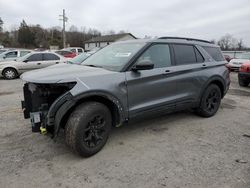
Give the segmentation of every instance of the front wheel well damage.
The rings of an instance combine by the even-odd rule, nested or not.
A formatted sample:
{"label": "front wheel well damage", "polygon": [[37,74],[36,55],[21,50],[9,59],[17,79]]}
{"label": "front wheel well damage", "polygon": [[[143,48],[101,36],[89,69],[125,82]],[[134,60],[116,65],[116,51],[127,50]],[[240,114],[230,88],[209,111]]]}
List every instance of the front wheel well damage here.
{"label": "front wheel well damage", "polygon": [[93,96],[84,97],[84,98],[78,100],[65,114],[62,118],[60,122],[60,126],[61,128],[65,128],[66,122],[67,124],[68,119],[71,114],[75,109],[78,106],[86,102],[91,102],[89,101],[97,102],[101,103],[107,106],[110,111],[112,118],[112,126],[116,126],[122,123],[121,116],[119,109],[119,107],[112,101],[106,97],[102,96],[95,95]]}

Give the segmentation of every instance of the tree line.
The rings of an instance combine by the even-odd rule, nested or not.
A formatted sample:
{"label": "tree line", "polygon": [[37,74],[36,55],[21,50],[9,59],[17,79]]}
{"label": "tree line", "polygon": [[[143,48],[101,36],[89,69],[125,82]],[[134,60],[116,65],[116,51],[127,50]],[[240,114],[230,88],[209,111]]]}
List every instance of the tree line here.
{"label": "tree line", "polygon": [[[63,48],[62,31],[61,27],[54,27],[46,29],[39,25],[29,25],[23,20],[20,24],[19,28],[10,30],[12,31],[3,31],[3,26],[4,22],[0,17],[0,44],[6,47],[27,48],[48,48],[51,46],[59,46],[59,48]],[[80,32],[76,26],[71,26],[67,32],[66,30],[66,34],[67,44],[73,46],[84,47],[84,41],[88,40],[94,37],[100,36],[101,32],[96,29],[82,27]]]}
{"label": "tree line", "polygon": [[[36,25],[29,25],[23,20],[20,24],[19,28],[10,30],[12,31],[3,31],[3,27],[4,23],[0,16],[0,44],[6,47],[37,48],[44,48],[48,49],[51,46],[59,46],[59,48],[63,48],[62,31],[61,27],[44,28],[38,24]],[[84,27],[79,30],[76,26],[72,25],[66,33],[66,39],[67,43],[71,46],[75,46],[84,47],[84,42],[94,37],[101,36],[103,33],[96,29],[88,28]],[[218,41],[212,40],[210,41],[219,45],[222,50],[250,50],[244,44],[243,39],[238,39],[229,34],[222,36]],[[110,30],[104,34],[113,34],[117,33],[114,30]],[[124,33],[124,31],[119,31],[118,33]]]}

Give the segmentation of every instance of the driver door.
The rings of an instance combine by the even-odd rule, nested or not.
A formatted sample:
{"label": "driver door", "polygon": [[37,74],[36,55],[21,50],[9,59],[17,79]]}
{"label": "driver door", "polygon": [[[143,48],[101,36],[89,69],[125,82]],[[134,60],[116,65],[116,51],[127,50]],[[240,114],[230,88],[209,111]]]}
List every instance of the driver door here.
{"label": "driver door", "polygon": [[168,44],[153,44],[143,52],[141,56],[136,60],[135,65],[145,61],[150,62],[154,64],[154,68],[150,70],[146,70],[130,71],[126,72],[127,85],[128,97],[129,117],[135,117],[133,116],[143,115],[148,112],[150,113],[153,112],[164,111],[175,108],[175,103],[177,98],[176,93],[176,84],[174,80],[174,67],[172,67],[170,48]]}
{"label": "driver door", "polygon": [[37,53],[30,55],[22,64],[21,70],[22,69],[24,71],[26,71],[42,68],[43,58],[42,53]]}

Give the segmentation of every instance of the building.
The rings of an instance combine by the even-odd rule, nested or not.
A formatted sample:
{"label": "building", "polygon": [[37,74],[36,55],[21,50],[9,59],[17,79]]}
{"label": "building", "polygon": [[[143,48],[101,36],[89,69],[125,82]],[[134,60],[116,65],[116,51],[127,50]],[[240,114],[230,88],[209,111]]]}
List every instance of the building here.
{"label": "building", "polygon": [[85,51],[89,51],[95,48],[100,48],[105,47],[105,46],[117,41],[121,41],[130,40],[136,39],[136,37],[130,33],[121,33],[123,34],[106,35],[93,38],[89,40],[84,42]]}

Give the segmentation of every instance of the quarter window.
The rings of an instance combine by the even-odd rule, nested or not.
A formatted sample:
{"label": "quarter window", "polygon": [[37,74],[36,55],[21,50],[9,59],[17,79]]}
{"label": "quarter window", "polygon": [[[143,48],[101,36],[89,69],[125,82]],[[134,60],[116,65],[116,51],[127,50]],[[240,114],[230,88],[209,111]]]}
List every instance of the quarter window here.
{"label": "quarter window", "polygon": [[158,68],[167,67],[171,66],[171,61],[170,50],[169,45],[165,44],[157,44],[148,48],[139,58],[136,63],[137,64],[139,64],[143,62],[148,61],[154,64],[154,68]]}
{"label": "quarter window", "polygon": [[224,61],[224,58],[221,52],[219,47],[203,47],[210,56],[216,61]]}

